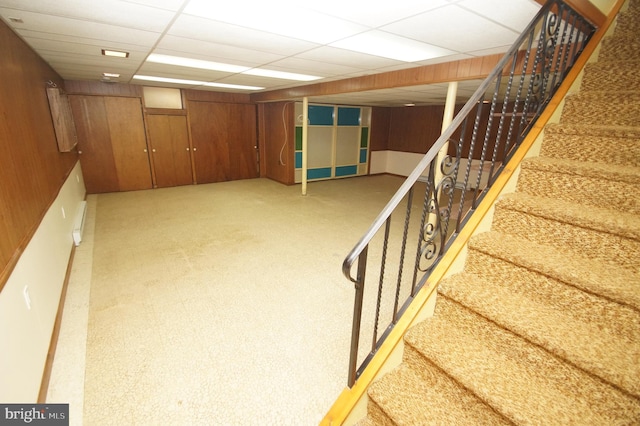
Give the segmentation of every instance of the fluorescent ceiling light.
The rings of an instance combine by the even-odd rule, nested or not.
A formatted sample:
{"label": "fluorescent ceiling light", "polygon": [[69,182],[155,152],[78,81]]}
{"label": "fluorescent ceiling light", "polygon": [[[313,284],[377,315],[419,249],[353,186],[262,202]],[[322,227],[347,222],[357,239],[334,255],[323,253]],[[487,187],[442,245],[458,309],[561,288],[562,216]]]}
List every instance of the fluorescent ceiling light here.
{"label": "fluorescent ceiling light", "polygon": [[407,62],[415,62],[453,54],[455,52],[403,37],[377,30],[367,32],[332,43],[331,46],[358,52],[397,60]]}
{"label": "fluorescent ceiling light", "polygon": [[264,87],[248,86],[217,83],[194,80],[180,79],[171,78],[154,76],[138,75],[134,75],[133,79],[166,83],[187,85],[196,86],[207,86],[216,87],[237,89],[244,90],[259,90],[264,89]]}
{"label": "fluorescent ceiling light", "polygon": [[110,50],[106,49],[102,49],[102,55],[107,56],[117,57],[124,58],[128,58],[129,56],[129,52]]}
{"label": "fluorescent ceiling light", "polygon": [[284,79],[289,80],[306,81],[310,81],[319,79],[323,77],[309,75],[293,73],[258,68],[254,68],[247,71],[244,71],[243,74],[266,77]]}
{"label": "fluorescent ceiling light", "polygon": [[202,60],[181,57],[158,54],[151,54],[147,59],[148,62],[160,63],[179,66],[202,69],[234,73],[238,73],[249,69],[248,67]]}
{"label": "fluorescent ceiling light", "polygon": [[134,79],[158,82],[169,83],[179,84],[192,85],[196,86],[197,85],[202,85],[206,82],[194,80],[180,79],[161,77],[154,76],[138,75],[134,75],[133,78]]}
{"label": "fluorescent ceiling light", "polygon": [[178,66],[234,73],[238,73],[273,78],[301,81],[310,81],[322,78],[317,76],[262,69],[215,62],[160,54],[151,54],[147,59],[148,62],[160,63]]}
{"label": "fluorescent ceiling light", "polygon": [[231,84],[219,83],[210,82],[208,83],[204,83],[204,86],[214,87],[227,88],[235,89],[248,90],[261,90],[265,87],[249,86]]}

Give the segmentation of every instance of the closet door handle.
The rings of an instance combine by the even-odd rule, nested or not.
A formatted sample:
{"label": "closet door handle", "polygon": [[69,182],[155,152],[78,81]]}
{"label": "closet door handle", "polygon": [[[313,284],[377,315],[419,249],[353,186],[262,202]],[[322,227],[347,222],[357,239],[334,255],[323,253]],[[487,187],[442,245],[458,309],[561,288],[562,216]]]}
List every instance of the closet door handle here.
{"label": "closet door handle", "polygon": [[145,153],[149,151],[145,148],[143,151],[144,151]]}
{"label": "closet door handle", "polygon": [[155,153],[156,151],[156,149],[152,149],[152,152]]}

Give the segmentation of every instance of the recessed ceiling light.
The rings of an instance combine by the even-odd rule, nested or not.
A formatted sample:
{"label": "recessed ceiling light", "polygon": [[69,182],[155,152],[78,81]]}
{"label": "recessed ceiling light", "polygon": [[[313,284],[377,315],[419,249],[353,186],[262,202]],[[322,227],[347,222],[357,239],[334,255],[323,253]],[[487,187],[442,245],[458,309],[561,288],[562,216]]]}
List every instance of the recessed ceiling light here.
{"label": "recessed ceiling light", "polygon": [[105,72],[101,75],[103,75],[103,77],[114,78],[119,78],[120,76],[120,74],[118,73],[113,73]]}
{"label": "recessed ceiling light", "polygon": [[408,107],[412,107],[415,106],[415,103],[405,103],[404,106]]}
{"label": "recessed ceiling light", "polygon": [[129,56],[129,52],[110,50],[106,49],[102,49],[102,55],[105,56],[119,57],[124,58],[128,58]]}

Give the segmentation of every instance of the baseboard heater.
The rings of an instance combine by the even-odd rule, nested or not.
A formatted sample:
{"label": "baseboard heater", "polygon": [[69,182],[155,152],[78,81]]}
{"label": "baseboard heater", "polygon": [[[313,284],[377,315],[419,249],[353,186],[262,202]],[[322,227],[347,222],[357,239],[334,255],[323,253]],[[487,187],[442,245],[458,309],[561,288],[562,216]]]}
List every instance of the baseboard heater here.
{"label": "baseboard heater", "polygon": [[74,223],[73,233],[72,233],[75,246],[78,246],[81,242],[84,228],[86,212],[87,205],[87,201],[81,201],[78,207]]}

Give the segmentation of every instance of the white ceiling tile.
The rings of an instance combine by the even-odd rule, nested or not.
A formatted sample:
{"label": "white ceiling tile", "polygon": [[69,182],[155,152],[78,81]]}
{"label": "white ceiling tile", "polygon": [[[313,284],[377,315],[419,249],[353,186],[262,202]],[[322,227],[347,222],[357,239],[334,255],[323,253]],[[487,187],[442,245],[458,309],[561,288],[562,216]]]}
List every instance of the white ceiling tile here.
{"label": "white ceiling tile", "polygon": [[304,59],[308,59],[318,61],[323,61],[340,65],[349,66],[363,69],[375,69],[404,64],[403,62],[382,57],[364,54],[329,46],[325,46],[314,49],[298,54],[297,57]]}
{"label": "white ceiling tile", "polygon": [[287,56],[292,55],[317,47],[318,44],[297,39],[293,39],[262,31],[244,28],[239,26],[187,15],[181,15],[170,28],[167,34],[182,37],[245,48],[249,48],[269,53]]}
{"label": "white ceiling tile", "polygon": [[3,0],[1,6],[14,9],[13,14],[24,19],[26,25],[28,18],[27,11],[47,14],[53,16],[64,17],[126,27],[162,32],[172,19],[175,14],[170,11],[119,0],[103,0],[97,1],[75,0],[31,0],[27,2],[18,0]]}
{"label": "white ceiling tile", "polygon": [[374,28],[375,28],[448,4],[443,0],[432,0],[427,2],[423,0],[409,0],[397,1],[393,3],[393,7],[390,7],[389,0],[324,0],[321,2],[310,2],[301,6],[311,9]]}
{"label": "white ceiling tile", "polygon": [[[14,24],[16,31],[25,30],[35,31],[53,34],[64,34],[68,36],[93,39],[110,40],[125,43],[135,40],[137,44],[144,45],[153,45],[161,35],[155,32],[112,25],[37,13],[29,12],[22,12],[21,17],[25,23],[21,24]],[[10,9],[0,8],[0,14],[4,17],[11,16]]]}
{"label": "white ceiling tile", "polygon": [[540,8],[540,4],[533,0],[511,0],[507,2],[503,0],[463,0],[456,4],[461,7],[492,20],[519,33],[524,30]]}
{"label": "white ceiling tile", "polygon": [[279,60],[285,56],[252,49],[248,49],[229,45],[173,36],[165,36],[158,44],[154,52],[164,54],[191,58],[253,67]]}
{"label": "white ceiling tile", "polygon": [[[485,48],[491,48],[513,43],[517,37],[517,33],[483,17],[470,12],[455,5],[450,5],[382,27],[386,31],[438,46],[447,46],[449,49],[464,53]],[[473,34],[473,37],[461,36],[463,34]]]}

